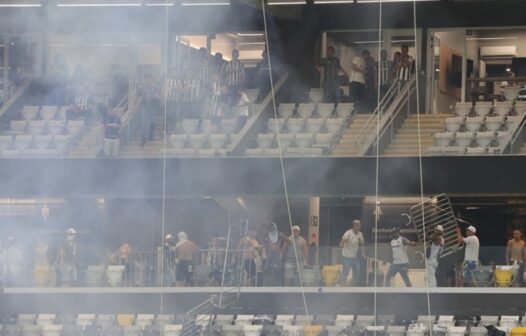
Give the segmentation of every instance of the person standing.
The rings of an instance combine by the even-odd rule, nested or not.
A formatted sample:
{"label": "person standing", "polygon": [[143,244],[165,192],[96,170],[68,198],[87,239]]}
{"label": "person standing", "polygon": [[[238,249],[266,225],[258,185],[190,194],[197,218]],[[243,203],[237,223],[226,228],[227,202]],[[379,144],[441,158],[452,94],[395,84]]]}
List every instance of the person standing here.
{"label": "person standing", "polygon": [[266,239],[264,242],[264,246],[266,254],[266,258],[264,266],[264,282],[266,286],[282,286],[282,279],[281,275],[283,272],[283,257],[290,243],[287,237],[284,233],[278,231],[275,223],[270,223],[267,229],[268,231]]}
{"label": "person standing", "polygon": [[119,114],[118,109],[112,109],[105,118],[104,139],[104,145],[103,150],[106,157],[119,156],[120,136],[121,118]]}
{"label": "person standing", "polygon": [[339,73],[341,72],[346,73],[342,67],[338,58],[334,56],[334,47],[328,46],[326,52],[326,58],[323,58],[317,66],[317,70],[321,72],[322,68],[324,72],[323,82],[324,102],[336,104],[340,102],[340,92]]}
{"label": "person standing", "polygon": [[285,286],[300,286],[300,271],[298,268],[308,264],[308,246],[307,242],[300,234],[300,230],[299,226],[292,226],[292,235],[288,237],[290,243],[287,252],[287,257],[285,265]]}
{"label": "person standing", "polygon": [[366,70],[366,61],[369,56],[369,50],[363,50],[360,55],[353,58],[351,66],[353,71],[350,78],[349,93],[351,100],[355,105],[355,107],[358,111],[363,112],[365,103],[366,87],[365,88],[366,80],[365,76]]}
{"label": "person standing", "polygon": [[479,257],[479,249],[480,245],[478,237],[476,235],[476,228],[470,225],[466,230],[466,237],[463,237],[461,231],[459,227],[456,228],[458,245],[462,246],[463,244],[465,247],[465,253],[463,265],[463,283],[466,285],[474,285],[473,271],[474,271],[478,263]]}
{"label": "person standing", "polygon": [[380,54],[380,60],[377,62],[376,67],[378,74],[379,86],[379,90],[380,100],[382,99],[389,89],[392,83],[393,79],[393,70],[392,61],[388,59],[388,55],[386,50],[382,50]]}
{"label": "person standing", "polygon": [[141,99],[140,113],[142,130],[141,135],[141,145],[145,145],[147,141],[152,141],[154,138],[154,127],[159,105],[159,91],[153,80],[153,76],[149,74],[144,76],[144,81],[138,88],[138,95]]}
{"label": "person standing", "polygon": [[388,287],[391,282],[393,277],[400,273],[401,276],[407,288],[412,286],[408,274],[409,261],[406,250],[407,246],[416,246],[417,244],[411,241],[406,238],[401,236],[400,232],[400,228],[393,228],[391,235],[392,235],[391,246],[393,258],[393,261],[388,271],[387,277]]}
{"label": "person standing", "polygon": [[443,248],[444,244],[443,233],[443,228],[441,225],[437,225],[434,231],[433,239],[431,244],[426,252],[426,258],[427,256],[426,265],[427,281],[428,287],[437,287],[437,281],[436,272],[439,265],[439,261]]}
{"label": "person standing", "polygon": [[239,59],[239,52],[236,48],[232,52],[232,60],[225,65],[224,70],[224,81],[228,87],[229,91],[230,99],[229,98],[230,105],[232,105],[238,92],[243,90],[246,82],[245,69],[243,63]]}
{"label": "person standing", "polygon": [[246,281],[249,286],[254,286],[257,282],[257,277],[256,260],[261,257],[263,250],[261,246],[256,238],[256,231],[254,228],[250,228],[246,236],[240,241],[238,245],[238,249],[242,251],[243,265],[244,270],[246,274]]}
{"label": "person standing", "polygon": [[71,286],[77,281],[78,277],[78,272],[77,268],[78,262],[78,248],[76,240],[76,230],[72,228],[67,229],[67,234],[66,239],[63,243],[60,249],[58,254],[57,261],[59,273],[59,283],[63,286]]}
{"label": "person standing", "polygon": [[176,130],[177,123],[181,118],[181,108],[180,103],[182,96],[183,81],[177,73],[176,69],[172,69],[169,76],[166,78],[165,85],[165,100],[167,112],[167,129],[168,135],[172,133]]}
{"label": "person standing", "polygon": [[342,250],[342,261],[343,267],[342,280],[342,284],[345,284],[349,274],[349,272],[352,268],[352,278],[351,285],[359,285],[362,275],[361,259],[364,258],[364,238],[361,229],[361,222],[356,219],[352,223],[352,228],[345,232],[341,240],[339,245]]}
{"label": "person standing", "polygon": [[513,234],[513,239],[509,240],[507,244],[506,255],[506,265],[512,265],[517,264],[518,268],[516,272],[516,277],[515,281],[520,285],[523,285],[524,281],[524,262],[526,258],[526,245],[522,237],[522,232],[518,229],[514,229]]}
{"label": "person standing", "polygon": [[198,249],[196,245],[193,241],[189,240],[185,232],[178,232],[178,241],[175,246],[175,256],[177,261],[176,270],[176,285],[177,287],[188,285],[191,280],[193,260],[193,256],[194,252]]}
{"label": "person standing", "polygon": [[405,82],[409,79],[413,70],[413,65],[414,61],[412,57],[408,53],[409,49],[407,45],[401,45],[401,51],[400,58],[396,65],[396,79]]}

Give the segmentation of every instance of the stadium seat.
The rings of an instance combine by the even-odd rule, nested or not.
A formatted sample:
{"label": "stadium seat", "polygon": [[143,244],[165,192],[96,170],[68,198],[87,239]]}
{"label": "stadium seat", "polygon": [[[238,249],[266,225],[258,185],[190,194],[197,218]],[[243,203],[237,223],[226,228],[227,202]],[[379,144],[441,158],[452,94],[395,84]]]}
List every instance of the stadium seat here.
{"label": "stadium seat", "polygon": [[277,315],[274,324],[277,325],[282,326],[289,325],[293,325],[294,317],[296,316],[292,315],[286,315],[280,314],[282,315]]}
{"label": "stadium seat", "polygon": [[13,134],[24,134],[26,129],[27,123],[27,121],[23,120],[11,120],[10,123],[10,128],[8,132],[6,133]]}
{"label": "stadium seat", "polygon": [[257,98],[259,94],[259,89],[246,89],[244,90],[246,94],[248,99],[249,99],[250,103],[254,104],[255,103]]}
{"label": "stadium seat", "polygon": [[466,117],[471,112],[472,108],[472,103],[470,102],[465,102],[463,103],[459,102],[455,104],[455,114],[460,117]]}
{"label": "stadium seat", "polygon": [[373,315],[357,315],[354,324],[356,326],[364,327],[364,328],[368,326],[374,325],[375,316]]}
{"label": "stadium seat", "polygon": [[485,147],[467,147],[465,153],[466,155],[477,156],[483,155],[487,154],[487,148]]}
{"label": "stadium seat", "polygon": [[455,132],[459,131],[463,123],[464,119],[463,117],[451,117],[445,119],[445,127],[447,131],[451,132]]}
{"label": "stadium seat", "polygon": [[188,134],[195,133],[197,129],[199,124],[199,120],[197,119],[183,119],[181,123],[181,128],[184,133]]}
{"label": "stadium seat", "polygon": [[319,336],[324,330],[324,326],[322,325],[305,325],[303,329],[303,335],[306,336]]}
{"label": "stadium seat", "polygon": [[203,147],[207,140],[207,135],[205,134],[190,134],[188,138],[188,142],[189,146],[193,149],[198,149]]}
{"label": "stadium seat", "polygon": [[164,326],[172,324],[174,320],[174,315],[166,314],[157,314],[154,321],[154,325],[157,329],[161,330],[164,330]]}
{"label": "stadium seat", "polygon": [[521,88],[520,86],[507,86],[502,89],[503,94],[507,102],[508,101],[513,101],[516,99],[517,99],[519,92]]}
{"label": "stadium seat", "polygon": [[331,133],[318,133],[314,135],[314,140],[315,146],[322,147],[326,148],[330,146],[333,136]]}
{"label": "stadium seat", "polygon": [[435,134],[435,143],[437,147],[444,147],[449,146],[454,137],[454,133],[452,132],[440,132]]}
{"label": "stadium seat", "polygon": [[164,325],[164,331],[163,336],[180,336],[182,329],[183,326],[178,324],[168,324]]}
{"label": "stadium seat", "polygon": [[28,149],[31,145],[33,141],[33,136],[31,135],[17,135],[15,139],[15,146],[17,150],[22,151]]}
{"label": "stadium seat", "polygon": [[497,266],[494,272],[495,276],[495,280],[498,287],[509,287],[513,279],[513,266],[504,265],[500,266],[501,265]]}
{"label": "stadium seat", "polygon": [[288,148],[292,143],[294,140],[294,134],[286,133],[279,133],[281,134],[277,134],[276,138],[277,140],[276,141],[279,146],[284,149]]}
{"label": "stadium seat", "polygon": [[234,319],[234,315],[228,314],[219,314],[215,317],[213,325],[220,325],[222,326],[225,325],[232,325]]}
{"label": "stadium seat", "polygon": [[50,135],[36,135],[34,138],[34,142],[36,149],[42,150],[50,147],[52,140],[52,136]]}
{"label": "stadium seat", "polygon": [[46,125],[46,121],[44,120],[32,120],[28,122],[28,131],[33,135],[38,135],[43,133],[45,129]]}
{"label": "stadium seat", "polygon": [[76,137],[80,135],[84,126],[84,121],[82,120],[69,120],[66,127],[68,134],[73,135],[71,136]]}
{"label": "stadium seat", "polygon": [[520,318],[521,317],[517,316],[504,315],[500,317],[499,326],[506,329],[510,329],[519,326]]}
{"label": "stadium seat", "polygon": [[480,317],[479,324],[477,325],[482,326],[487,326],[492,325],[497,326],[499,322],[499,316],[497,315],[483,315],[481,316]]}
{"label": "stadium seat", "polygon": [[245,154],[246,156],[259,157],[265,155],[265,151],[263,148],[259,148],[251,149],[253,148],[248,148],[246,149],[245,150]]}
{"label": "stadium seat", "polygon": [[271,147],[274,141],[275,135],[273,134],[258,134],[257,137],[256,141],[259,147],[264,149],[269,148]]}
{"label": "stadium seat", "polygon": [[283,325],[283,336],[303,336],[303,326],[293,325]]}
{"label": "stadium seat", "polygon": [[463,326],[459,326],[449,325],[447,327],[446,325],[447,331],[447,336],[465,336],[467,331],[467,327]]}
{"label": "stadium seat", "polygon": [[227,141],[226,134],[210,134],[208,140],[209,144],[212,149],[216,149],[223,148],[226,144]]}
{"label": "stadium seat", "polygon": [[294,325],[298,325],[302,326],[309,325],[312,323],[313,317],[312,315],[296,315],[294,322]]}
{"label": "stadium seat", "polygon": [[498,114],[497,115],[502,117],[507,115],[511,110],[513,107],[513,103],[507,102],[496,102],[494,105],[494,113]]}
{"label": "stadium seat", "polygon": [[276,118],[270,118],[267,123],[267,127],[270,133],[280,133],[282,130],[286,122],[286,119],[280,118],[274,119]]}
{"label": "stadium seat", "polygon": [[406,332],[406,327],[404,326],[395,325],[391,325],[386,327],[386,334],[390,336],[405,336]]}
{"label": "stadium seat", "polygon": [[486,147],[490,145],[490,143],[494,140],[496,136],[495,132],[488,131],[484,132],[476,132],[476,141],[479,147]]}
{"label": "stadium seat", "polygon": [[437,325],[445,327],[450,327],[455,325],[455,319],[454,315],[440,315],[437,320]]}
{"label": "stadium seat", "polygon": [[260,336],[262,332],[263,326],[261,325],[250,325],[246,324],[248,325],[242,325],[242,329],[243,333],[244,336]]}
{"label": "stadium seat", "polygon": [[319,88],[311,88],[309,92],[309,98],[312,102],[317,103],[321,102],[323,99],[323,90]]}
{"label": "stadium seat", "polygon": [[19,314],[17,320],[16,319],[16,324],[21,326],[24,325],[32,325],[35,323],[37,315],[35,314]]}
{"label": "stadium seat", "polygon": [[223,131],[224,132],[228,134],[233,133],[236,131],[238,124],[239,123],[237,118],[223,118],[220,124]]}
{"label": "stadium seat", "polygon": [[107,281],[108,279],[108,284],[112,287],[117,287],[121,285],[125,267],[124,265],[109,265],[107,268],[106,273]]}
{"label": "stadium seat", "polygon": [[294,112],[295,108],[295,104],[287,104],[283,103],[278,106],[278,114],[283,118],[288,118],[292,116]]}
{"label": "stadium seat", "polygon": [[197,149],[196,154],[197,156],[206,157],[215,156],[217,150],[212,148],[199,148],[201,149]]}
{"label": "stadium seat", "polygon": [[476,115],[480,117],[483,117],[489,114],[492,108],[492,102],[477,102],[474,108]]}
{"label": "stadium seat", "polygon": [[78,315],[75,322],[76,325],[81,327],[84,328],[90,325],[93,325],[96,318],[96,315],[94,314],[78,314]]}
{"label": "stadium seat", "polygon": [[289,119],[287,123],[287,127],[290,133],[298,133],[302,132],[303,129],[305,124],[305,120],[303,119],[298,118],[296,119]]}
{"label": "stadium seat", "polygon": [[39,325],[43,326],[44,325],[50,325],[54,324],[56,318],[56,314],[39,314],[36,320],[36,324]]}
{"label": "stadium seat", "polygon": [[47,124],[47,129],[50,135],[57,135],[61,134],[64,130],[65,126],[65,122],[62,120],[49,120]]}
{"label": "stadium seat", "polygon": [[486,328],[481,326],[476,326],[478,327],[470,327],[468,335],[471,336],[484,336],[488,335],[488,332]]}
{"label": "stadium seat", "polygon": [[311,119],[307,119],[306,126],[306,131],[310,133],[320,133],[325,123],[325,121],[324,119],[316,118],[309,118]]}
{"label": "stadium seat", "polygon": [[155,315],[153,314],[138,314],[135,320],[135,325],[139,326],[141,329],[145,329],[146,326],[149,326],[153,324],[155,317]]}
{"label": "stadium seat", "polygon": [[333,113],[335,108],[334,109],[334,104],[330,103],[321,103],[317,105],[316,112],[318,116],[322,118],[326,118],[330,117]]}
{"label": "stadium seat", "polygon": [[227,324],[225,325],[221,325],[221,336],[241,336],[243,327],[239,325],[235,325]]}
{"label": "stadium seat", "polygon": [[105,274],[105,268],[104,266],[96,265],[90,265],[87,267],[86,276],[86,282],[88,286],[93,287],[98,287],[103,285],[104,278]]}
{"label": "stadium seat", "polygon": [[515,126],[519,124],[523,117],[521,116],[508,116],[506,119],[506,127],[507,125],[508,129],[512,129]]}
{"label": "stadium seat", "polygon": [[315,109],[315,105],[312,103],[303,103],[298,105],[297,110],[299,116],[304,119],[309,118],[313,115]]}
{"label": "stadium seat", "polygon": [[42,106],[40,111],[40,115],[42,119],[47,121],[53,119],[55,116],[57,112],[57,106]]}
{"label": "stadium seat", "polygon": [[55,149],[56,149],[60,152],[64,152],[68,147],[69,143],[69,136],[67,135],[55,135],[53,138],[53,142]]}
{"label": "stadium seat", "polygon": [[123,335],[126,336],[142,336],[142,328],[139,326],[133,325],[123,326]]}
{"label": "stadium seat", "polygon": [[107,327],[115,325],[115,315],[111,314],[99,314],[98,316],[97,314],[95,321],[94,320],[94,325],[99,326],[103,328],[107,328]]}
{"label": "stadium seat", "polygon": [[337,284],[339,280],[342,270],[342,266],[340,265],[324,265],[322,271],[322,277],[323,281],[326,286],[333,286]]}
{"label": "stadium seat", "polygon": [[421,323],[419,323],[409,324],[406,335],[409,336],[425,336],[429,331],[429,326],[425,324]]}
{"label": "stadium seat", "polygon": [[[320,283],[320,275],[319,268],[316,266],[303,266],[301,269],[301,275],[302,275],[301,279],[304,286],[318,286]],[[312,321],[308,322],[312,324]],[[317,324],[319,323],[314,323]]]}
{"label": "stadium seat", "polygon": [[217,133],[217,125],[211,122],[213,121],[209,119],[203,119],[201,123],[201,129],[202,133],[207,134]]}
{"label": "stadium seat", "polygon": [[22,329],[21,332],[21,336],[41,336],[42,328],[42,326],[38,325],[23,324],[22,326],[21,324]]}
{"label": "stadium seat", "polygon": [[314,139],[313,134],[309,133],[304,133],[300,134],[296,134],[295,137],[295,142],[298,148],[305,148],[310,147]]}
{"label": "stadium seat", "polygon": [[342,129],[343,123],[343,119],[339,118],[335,118],[335,119],[330,118],[326,120],[326,127],[328,132],[333,134],[338,132]]}
{"label": "stadium seat", "polygon": [[21,110],[21,114],[25,121],[33,120],[37,117],[40,107],[38,106],[24,106]]}
{"label": "stadium seat", "polygon": [[327,331],[327,336],[338,336],[344,333],[345,327],[341,326],[332,325],[328,325],[325,327],[326,333]]}
{"label": "stadium seat", "polygon": [[188,134],[173,134],[169,136],[169,142],[172,148],[184,148],[188,138]]}
{"label": "stadium seat", "polygon": [[474,138],[474,132],[457,132],[455,138],[455,140],[458,146],[465,147],[469,145],[471,145],[470,144]]}
{"label": "stadium seat", "polygon": [[0,151],[7,150],[11,148],[13,141],[13,137],[10,135],[0,135]]}
{"label": "stadium seat", "polygon": [[504,117],[500,116],[495,116],[497,117],[487,117],[485,121],[485,126],[487,130],[492,131],[497,131],[502,125],[504,121]]}
{"label": "stadium seat", "polygon": [[243,326],[247,325],[251,325],[254,319],[254,315],[246,315],[238,314],[234,322],[237,325],[243,325]]}
{"label": "stadium seat", "polygon": [[350,117],[354,108],[354,104],[352,103],[339,103],[336,108],[336,112],[339,118],[345,119],[346,118]]}
{"label": "stadium seat", "polygon": [[82,335],[83,328],[82,327],[77,325],[72,325],[66,324],[62,326],[62,327],[60,336],[75,336]]}
{"label": "stadium seat", "polygon": [[41,336],[59,336],[61,335],[62,327],[64,326],[60,325],[46,324],[47,325],[43,325],[42,328]]}

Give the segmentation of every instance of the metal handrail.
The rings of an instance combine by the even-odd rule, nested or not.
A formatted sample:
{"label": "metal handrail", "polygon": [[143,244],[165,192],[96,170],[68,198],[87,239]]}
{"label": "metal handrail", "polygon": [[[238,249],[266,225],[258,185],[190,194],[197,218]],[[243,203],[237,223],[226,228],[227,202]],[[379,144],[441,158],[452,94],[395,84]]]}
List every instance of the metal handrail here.
{"label": "metal handrail", "polygon": [[[369,128],[371,124],[377,119],[376,115],[381,113],[384,110],[381,108],[395,96],[395,90],[399,92],[400,88],[400,83],[397,79],[391,86],[385,95],[383,96],[375,110],[371,114],[371,115],[367,120],[364,125],[360,130],[355,137],[355,141],[356,145],[360,145],[362,141],[358,141],[361,139],[365,139],[369,134]],[[363,137],[361,136],[363,132]]]}
{"label": "metal handrail", "polygon": [[[514,146],[517,139],[521,133],[521,131],[524,127],[526,123],[526,119],[525,116],[523,116],[519,124],[514,131],[514,132],[512,135],[511,141],[508,144],[512,150]],[[503,151],[504,149],[505,148],[500,149]]]}
{"label": "metal handrail", "polygon": [[[412,76],[404,85],[404,86],[400,88],[401,81],[396,81],[397,94],[393,97],[391,96],[388,101],[390,102],[381,116],[380,114],[380,131],[377,136],[382,136],[394,118],[399,112],[414,90],[414,84],[416,81],[416,77]],[[360,157],[367,152],[377,135],[374,132],[372,137],[369,128],[363,140],[356,144],[360,147],[358,154]],[[380,111],[381,106],[377,109]],[[390,93],[393,95],[394,91]]]}

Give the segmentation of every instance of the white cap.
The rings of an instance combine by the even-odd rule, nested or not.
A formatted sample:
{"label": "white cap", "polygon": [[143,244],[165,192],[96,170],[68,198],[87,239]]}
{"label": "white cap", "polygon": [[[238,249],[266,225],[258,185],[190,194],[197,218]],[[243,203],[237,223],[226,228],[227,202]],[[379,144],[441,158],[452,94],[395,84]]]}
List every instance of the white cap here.
{"label": "white cap", "polygon": [[296,231],[294,230],[300,231],[300,227],[298,226],[293,226],[292,229],[292,231]]}
{"label": "white cap", "polygon": [[76,234],[76,230],[73,228],[68,228],[67,230],[67,234],[69,235],[73,235]]}
{"label": "white cap", "polygon": [[474,226],[470,226],[466,229],[474,233],[476,233],[476,228]]}
{"label": "white cap", "polygon": [[437,225],[436,227],[436,231],[437,230],[441,232],[445,231],[443,230],[443,226],[441,225]]}

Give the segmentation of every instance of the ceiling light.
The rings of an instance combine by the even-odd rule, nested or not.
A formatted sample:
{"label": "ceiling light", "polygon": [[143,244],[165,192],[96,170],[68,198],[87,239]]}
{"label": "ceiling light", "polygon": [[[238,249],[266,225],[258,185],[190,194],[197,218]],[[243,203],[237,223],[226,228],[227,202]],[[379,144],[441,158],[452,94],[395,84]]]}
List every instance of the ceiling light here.
{"label": "ceiling light", "polygon": [[516,37],[468,37],[467,39],[468,41],[483,40],[516,40],[519,38],[515,36]]}
{"label": "ceiling light", "polygon": [[39,0],[32,0],[34,1],[28,0],[0,0],[0,7],[7,8],[26,8],[37,7],[41,7],[41,1]]}
{"label": "ceiling light", "polygon": [[267,5],[306,5],[306,0],[267,0]]}
{"label": "ceiling light", "polygon": [[142,2],[138,0],[82,0],[76,1],[72,0],[68,1],[66,0],[62,0],[56,3],[57,7],[138,7],[142,5]]}
{"label": "ceiling light", "polygon": [[238,36],[245,37],[255,37],[264,36],[264,34],[262,33],[237,33]]}
{"label": "ceiling light", "polygon": [[199,1],[195,0],[191,2],[184,2],[180,5],[185,6],[226,6],[230,5],[230,1],[215,1],[217,2],[209,1]]}

